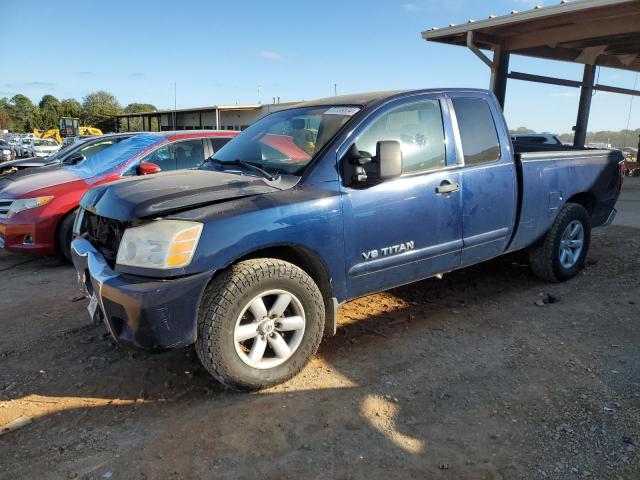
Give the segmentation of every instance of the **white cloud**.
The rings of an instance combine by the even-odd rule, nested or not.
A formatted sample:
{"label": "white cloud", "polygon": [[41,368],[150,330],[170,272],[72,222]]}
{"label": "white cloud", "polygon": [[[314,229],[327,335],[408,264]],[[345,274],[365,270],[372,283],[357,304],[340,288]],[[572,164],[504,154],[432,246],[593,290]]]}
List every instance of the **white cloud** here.
{"label": "white cloud", "polygon": [[274,61],[283,61],[284,59],[283,55],[280,54],[276,52],[272,51],[262,50],[264,51],[260,51],[260,55],[264,58]]}
{"label": "white cloud", "polygon": [[420,10],[420,8],[417,4],[413,3],[406,3],[402,5],[403,10],[404,10],[407,12],[416,12]]}

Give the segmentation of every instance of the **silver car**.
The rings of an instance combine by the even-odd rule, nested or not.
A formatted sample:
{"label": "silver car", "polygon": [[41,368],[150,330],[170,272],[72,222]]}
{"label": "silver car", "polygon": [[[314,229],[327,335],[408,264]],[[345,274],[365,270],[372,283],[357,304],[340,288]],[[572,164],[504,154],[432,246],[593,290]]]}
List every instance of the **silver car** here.
{"label": "silver car", "polygon": [[4,140],[0,140],[0,162],[11,161],[13,158],[13,153],[12,148],[9,144],[9,143]]}

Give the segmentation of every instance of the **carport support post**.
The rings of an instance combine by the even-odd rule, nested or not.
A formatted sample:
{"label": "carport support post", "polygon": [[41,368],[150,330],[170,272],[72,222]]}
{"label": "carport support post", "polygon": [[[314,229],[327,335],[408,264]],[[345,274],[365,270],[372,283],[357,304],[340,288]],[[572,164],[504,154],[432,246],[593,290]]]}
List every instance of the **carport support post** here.
{"label": "carport support post", "polygon": [[577,118],[576,122],[574,140],[574,147],[584,148],[586,142],[586,138],[593,90],[596,70],[596,65],[590,65],[586,64],[584,68],[584,72]]}
{"label": "carport support post", "polygon": [[503,46],[499,46],[494,49],[492,72],[491,75],[490,88],[495,95],[502,109],[504,110],[508,77],[508,73],[510,56],[510,51],[505,50]]}

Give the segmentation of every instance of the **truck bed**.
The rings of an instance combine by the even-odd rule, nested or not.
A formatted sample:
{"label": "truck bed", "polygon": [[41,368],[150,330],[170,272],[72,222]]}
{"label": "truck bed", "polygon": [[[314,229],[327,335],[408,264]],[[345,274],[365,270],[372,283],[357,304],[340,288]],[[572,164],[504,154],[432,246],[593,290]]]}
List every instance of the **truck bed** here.
{"label": "truck bed", "polygon": [[509,251],[521,249],[531,244],[544,235],[553,222],[560,208],[569,200],[584,205],[590,213],[592,227],[603,225],[614,207],[620,188],[619,164],[623,159],[622,152],[615,150],[584,149],[568,146],[514,143],[514,150],[520,191],[519,196],[517,230],[509,247]]}

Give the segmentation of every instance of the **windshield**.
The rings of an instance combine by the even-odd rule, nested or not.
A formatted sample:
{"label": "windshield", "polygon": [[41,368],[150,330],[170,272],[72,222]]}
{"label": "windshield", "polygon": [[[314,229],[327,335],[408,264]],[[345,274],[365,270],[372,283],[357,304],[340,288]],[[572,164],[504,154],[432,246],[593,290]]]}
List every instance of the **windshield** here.
{"label": "windshield", "polygon": [[[221,163],[235,163],[239,161],[252,164],[273,173],[283,173],[299,175],[312,159],[360,109],[359,107],[329,106],[290,109],[274,113],[261,119],[219,150],[214,156],[215,161]],[[204,168],[210,168],[211,163],[207,163]]]}
{"label": "windshield", "polygon": [[82,178],[91,178],[108,172],[125,164],[134,157],[152,145],[161,142],[164,138],[163,136],[151,134],[138,134],[115,144],[96,153],[82,163],[73,166],[63,167],[70,169]]}
{"label": "windshield", "polygon": [[33,145],[37,147],[38,146],[55,146],[59,145],[54,141],[56,140],[44,139],[40,139],[38,140],[34,140]]}

